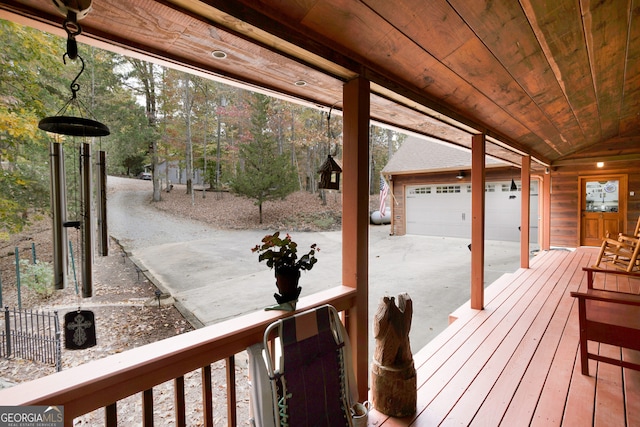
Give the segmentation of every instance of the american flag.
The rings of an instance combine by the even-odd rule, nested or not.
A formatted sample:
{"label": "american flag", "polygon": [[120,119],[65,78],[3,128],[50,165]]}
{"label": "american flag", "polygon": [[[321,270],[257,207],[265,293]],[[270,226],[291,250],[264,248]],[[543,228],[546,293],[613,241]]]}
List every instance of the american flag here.
{"label": "american flag", "polygon": [[389,190],[389,188],[383,176],[381,174],[380,179],[380,206],[379,210],[382,217],[383,216],[385,215],[386,204],[386,200]]}

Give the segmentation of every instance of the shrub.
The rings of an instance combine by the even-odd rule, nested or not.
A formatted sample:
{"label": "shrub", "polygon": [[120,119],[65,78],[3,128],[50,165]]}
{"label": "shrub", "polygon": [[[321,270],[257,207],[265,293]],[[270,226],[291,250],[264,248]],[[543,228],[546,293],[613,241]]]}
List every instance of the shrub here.
{"label": "shrub", "polygon": [[53,269],[50,263],[46,262],[37,261],[33,264],[26,260],[20,260],[20,273],[21,283],[31,290],[32,290],[41,297],[46,299],[52,296],[55,290],[53,282],[54,274]]}

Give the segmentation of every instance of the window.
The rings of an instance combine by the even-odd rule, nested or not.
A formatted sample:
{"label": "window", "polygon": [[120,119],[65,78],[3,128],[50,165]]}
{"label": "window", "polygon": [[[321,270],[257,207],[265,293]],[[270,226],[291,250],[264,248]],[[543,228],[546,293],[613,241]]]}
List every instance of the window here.
{"label": "window", "polygon": [[411,194],[431,194],[431,187],[419,187],[411,190]]}
{"label": "window", "polygon": [[460,186],[458,185],[451,185],[449,186],[437,186],[436,189],[436,193],[440,194],[451,193],[460,193]]}
{"label": "window", "polygon": [[587,212],[618,212],[619,206],[619,180],[611,180],[609,181],[590,181],[586,182],[586,204],[585,208]]}
{"label": "window", "polygon": [[[511,185],[506,183],[502,183],[504,184],[501,184],[501,191],[504,192],[508,192],[512,191],[511,189]],[[517,184],[517,190],[513,190],[516,191],[522,191],[522,189],[521,184]]]}

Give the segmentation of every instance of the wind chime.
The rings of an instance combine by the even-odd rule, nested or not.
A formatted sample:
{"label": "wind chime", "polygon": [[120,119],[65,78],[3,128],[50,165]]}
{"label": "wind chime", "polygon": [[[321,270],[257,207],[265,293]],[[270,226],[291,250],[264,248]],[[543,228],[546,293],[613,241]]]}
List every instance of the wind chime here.
{"label": "wind chime", "polygon": [[[66,18],[62,26],[68,35],[67,50],[63,56],[63,63],[67,64],[67,59],[80,62],[81,69],[70,85],[71,97],[55,115],[41,120],[38,125],[40,129],[56,135],[56,140],[50,144],[51,169],[51,193],[53,220],[54,258],[55,288],[60,289],[64,288],[67,275],[67,259],[70,252],[75,279],[75,266],[72,247],[68,239],[67,228],[75,228],[78,232],[82,288],[81,297],[86,298],[92,296],[93,233],[92,226],[92,183],[91,140],[96,137],[108,136],[110,132],[107,126],[93,119],[85,117],[89,111],[76,96],[81,87],[77,82],[84,71],[85,64],[78,52],[76,37],[82,32],[81,27],[76,20],[84,18],[91,8],[91,0],[53,0],[54,3]],[[95,317],[93,311],[83,310],[79,309],[64,315],[65,347],[69,349],[82,349],[94,346],[96,342]],[[98,221],[101,231],[100,253],[107,256],[106,224],[106,168],[104,152],[100,151],[98,166],[100,197],[98,203]],[[68,219],[65,169],[64,164],[64,152],[61,142],[70,140],[77,154],[73,180],[74,200],[73,219]],[[76,293],[80,296],[76,277]]]}
{"label": "wind chime", "polygon": [[[326,160],[320,167],[318,171],[320,174],[320,181],[318,187],[321,189],[332,189],[339,190],[340,186],[340,176],[342,169],[333,157],[331,153],[329,153]],[[327,135],[329,147],[329,152],[331,148],[331,132],[330,123],[332,107],[327,117]]]}

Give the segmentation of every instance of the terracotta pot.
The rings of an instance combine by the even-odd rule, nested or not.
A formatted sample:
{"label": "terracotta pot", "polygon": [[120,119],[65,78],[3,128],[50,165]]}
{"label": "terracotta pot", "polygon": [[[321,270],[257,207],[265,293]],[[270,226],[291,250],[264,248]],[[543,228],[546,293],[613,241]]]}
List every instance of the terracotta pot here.
{"label": "terracotta pot", "polygon": [[275,274],[276,280],[276,284],[278,288],[279,294],[273,294],[279,304],[283,304],[281,303],[297,300],[298,297],[301,291],[301,287],[298,286],[300,275],[300,270],[295,268],[287,267],[276,268]]}

